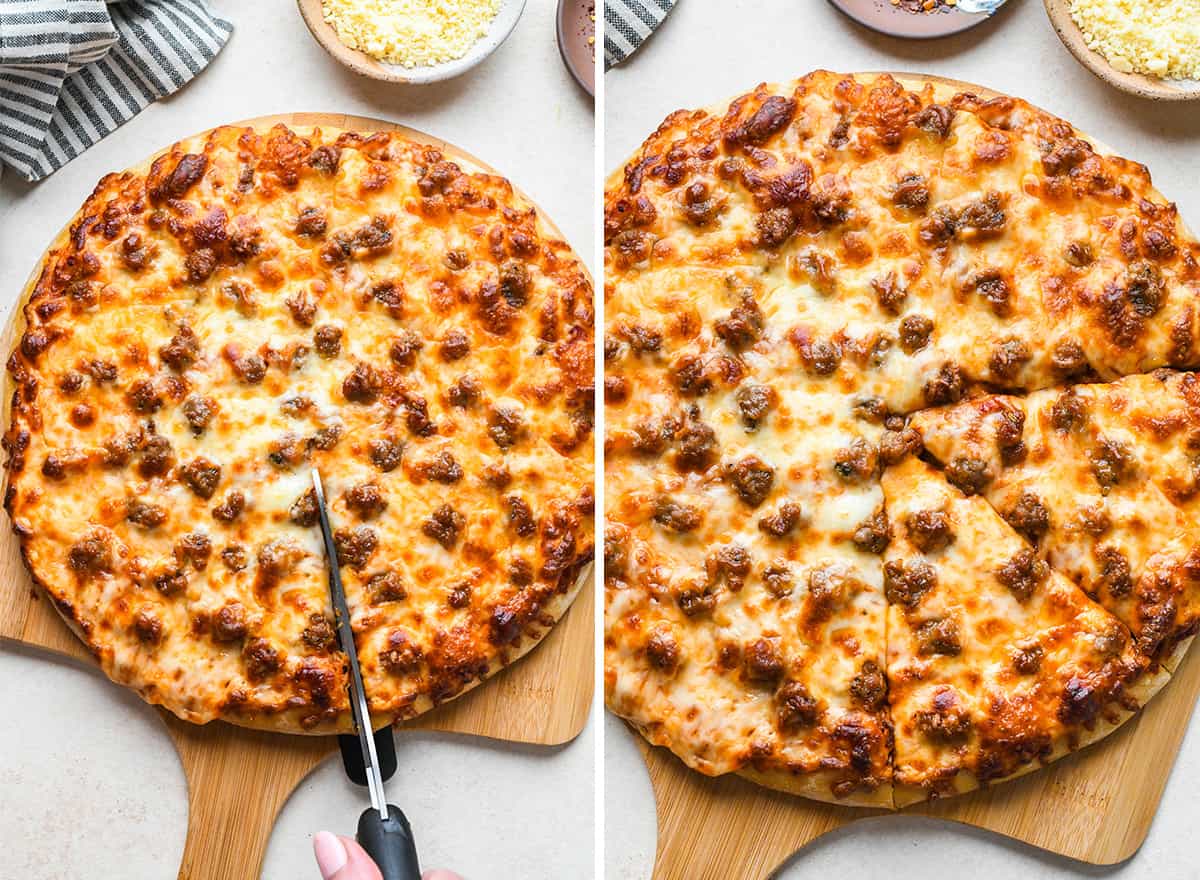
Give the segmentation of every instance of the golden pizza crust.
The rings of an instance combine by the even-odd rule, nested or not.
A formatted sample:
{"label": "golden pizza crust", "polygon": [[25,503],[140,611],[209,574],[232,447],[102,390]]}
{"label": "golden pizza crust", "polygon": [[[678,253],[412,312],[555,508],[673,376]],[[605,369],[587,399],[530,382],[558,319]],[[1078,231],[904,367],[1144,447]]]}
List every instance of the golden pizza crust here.
{"label": "golden pizza crust", "polygon": [[841,799],[831,792],[831,786],[840,779],[837,773],[829,771],[820,771],[802,774],[791,774],[782,770],[762,772],[751,769],[743,769],[736,772],[739,776],[764,787],[789,794],[835,805],[879,809],[892,809],[896,807],[894,786],[890,784],[882,785],[871,791],[857,789]]}

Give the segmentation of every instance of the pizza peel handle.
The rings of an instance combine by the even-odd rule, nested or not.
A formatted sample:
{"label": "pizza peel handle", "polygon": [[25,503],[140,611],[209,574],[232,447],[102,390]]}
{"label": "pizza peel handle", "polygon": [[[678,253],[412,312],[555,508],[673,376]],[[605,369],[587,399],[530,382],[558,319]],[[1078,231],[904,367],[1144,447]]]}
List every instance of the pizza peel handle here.
{"label": "pizza peel handle", "polygon": [[363,848],[379,867],[383,880],[420,880],[420,872],[417,854],[409,822],[402,811],[394,805],[388,803],[386,819],[374,807],[366,809],[359,819],[356,838]]}

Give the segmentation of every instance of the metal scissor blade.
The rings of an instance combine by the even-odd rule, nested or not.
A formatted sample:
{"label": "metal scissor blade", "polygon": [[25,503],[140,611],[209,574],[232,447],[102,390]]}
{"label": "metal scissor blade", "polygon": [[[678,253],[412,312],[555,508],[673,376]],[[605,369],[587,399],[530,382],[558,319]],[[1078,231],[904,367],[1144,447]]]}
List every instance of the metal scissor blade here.
{"label": "metal scissor blade", "polygon": [[350,613],[341,580],[337,554],[320,475],[317,469],[312,468],[313,485],[329,570],[329,588],[337,625],[339,641],[346,657],[349,674],[349,695],[353,719],[363,758],[372,807],[384,816],[388,814],[380,767],[374,741],[368,706],[351,623]]}

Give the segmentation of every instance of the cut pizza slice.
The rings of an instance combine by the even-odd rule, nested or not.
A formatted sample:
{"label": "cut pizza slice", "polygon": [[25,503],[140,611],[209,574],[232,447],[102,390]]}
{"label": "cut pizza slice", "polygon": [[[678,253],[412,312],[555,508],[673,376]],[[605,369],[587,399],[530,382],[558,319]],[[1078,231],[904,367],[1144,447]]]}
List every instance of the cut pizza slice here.
{"label": "cut pizza slice", "polygon": [[[780,388],[770,416],[748,428],[729,389],[680,412],[652,413],[653,393],[637,397],[641,413],[658,428],[640,434],[611,427],[608,437],[606,564],[606,685],[609,704],[656,744],[668,746],[691,766],[711,775],[738,771],[763,784],[824,800],[890,807],[889,735],[883,674],[884,604],[878,555],[885,537],[873,442],[880,428],[855,423],[845,397]],[[867,538],[864,520],[876,528]]]}
{"label": "cut pizza slice", "polygon": [[1107,379],[1168,365],[1195,366],[1200,355],[1200,244],[1181,220],[1176,207],[1155,190],[1146,167],[1120,157],[1060,119],[1007,95],[988,100],[972,95],[956,95],[949,103],[954,112],[953,140],[930,171],[932,197],[918,234],[940,283],[934,285],[938,323],[933,343],[951,352],[967,378],[1005,389],[1034,390],[1093,376]]}
{"label": "cut pizza slice", "polygon": [[981,498],[965,495],[928,464],[911,455],[885,471],[881,484],[895,535],[885,554],[884,578],[888,601],[888,682],[894,734],[896,805],[901,806],[926,798],[949,796],[1025,773],[1107,735],[1149,699],[1169,679],[1166,670],[1147,671],[1147,662],[1136,653],[1128,629],[1037,556],[1032,547]]}
{"label": "cut pizza slice", "polygon": [[1081,385],[1062,390],[1044,390],[1025,397],[992,396],[974,399],[949,408],[915,414],[909,422],[921,435],[926,449],[945,467],[949,481],[967,493],[980,493],[1004,519],[1033,544],[1040,556],[1123,621],[1134,634],[1137,650],[1149,660],[1175,667],[1200,622],[1200,525],[1157,487],[1135,454],[1136,440],[1096,416],[1107,408],[1109,422],[1122,420],[1100,401],[1113,393],[1110,385]]}

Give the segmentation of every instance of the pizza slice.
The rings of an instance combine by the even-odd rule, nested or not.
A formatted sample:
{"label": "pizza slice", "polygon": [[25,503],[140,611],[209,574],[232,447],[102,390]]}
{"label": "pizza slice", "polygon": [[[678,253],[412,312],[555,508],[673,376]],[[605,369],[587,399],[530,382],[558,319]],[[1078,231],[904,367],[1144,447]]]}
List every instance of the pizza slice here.
{"label": "pizza slice", "polygon": [[760,388],[774,405],[748,425],[733,389],[714,391],[689,408],[654,412],[659,395],[647,393],[625,403],[643,415],[607,434],[606,629],[606,682],[610,706],[639,727],[652,742],[670,747],[689,765],[711,775],[739,771],[764,784],[825,800],[890,806],[889,738],[883,670],[884,606],[878,556],[886,537],[874,444],[882,427],[857,423],[845,398],[807,388]]}
{"label": "pizza slice", "polygon": [[894,537],[884,556],[884,578],[888,601],[888,683],[894,734],[896,805],[901,806],[926,798],[949,796],[1025,773],[1099,739],[1124,721],[1169,679],[1164,668],[1150,674],[1126,627],[1038,557],[1033,548],[980,497],[964,495],[944,475],[912,455],[885,471],[881,482]]}
{"label": "pizza slice", "polygon": [[978,398],[950,408],[915,414],[909,423],[921,434],[926,449],[944,466],[949,480],[965,492],[981,494],[1003,518],[1036,547],[1040,556],[1122,620],[1132,630],[1140,654],[1174,668],[1200,621],[1200,525],[1172,502],[1142,471],[1129,441],[1090,417],[1099,407],[1098,400],[1108,385],[1080,385],[1061,390],[1044,390],[1022,398],[998,396]]}

